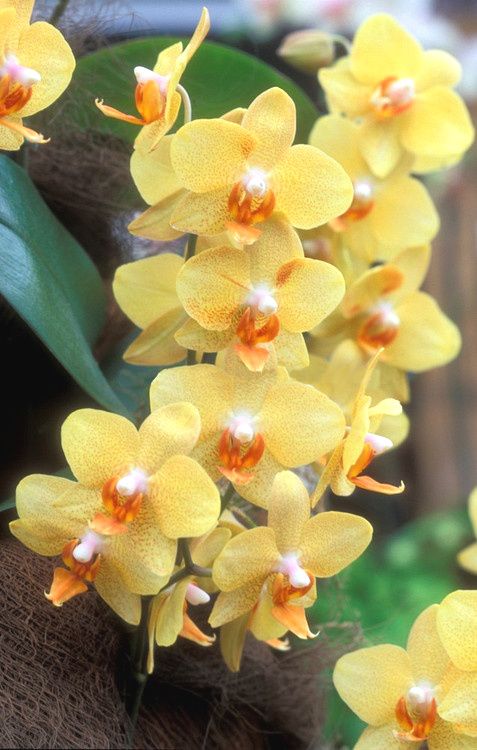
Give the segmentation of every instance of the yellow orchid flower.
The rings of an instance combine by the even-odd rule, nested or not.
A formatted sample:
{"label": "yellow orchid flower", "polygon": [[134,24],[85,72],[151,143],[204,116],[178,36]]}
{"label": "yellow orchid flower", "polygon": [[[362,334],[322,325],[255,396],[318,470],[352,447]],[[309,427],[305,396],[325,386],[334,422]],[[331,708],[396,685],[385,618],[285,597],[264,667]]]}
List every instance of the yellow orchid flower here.
{"label": "yellow orchid flower", "polygon": [[145,258],[122,265],[116,271],[113,283],[113,290],[116,300],[123,311],[143,331],[124,352],[124,359],[131,364],[148,365],[171,365],[185,359],[186,351],[174,338],[174,333],[183,325],[187,318],[176,292],[176,280],[184,261],[181,256],[171,253],[164,253],[156,256]]}
{"label": "yellow orchid flower", "polygon": [[322,150],[341,164],[353,182],[354,196],[352,204],[344,214],[329,223],[335,231],[343,233],[343,242],[352,252],[370,262],[378,260],[391,260],[403,247],[415,247],[429,242],[436,234],[439,228],[439,218],[430,196],[422,183],[407,174],[405,160],[384,179],[380,179],[372,174],[360,151],[360,133],[362,127],[338,115],[329,115],[318,120],[310,136],[310,143]]}
{"label": "yellow orchid flower", "polygon": [[[316,598],[315,579],[335,575],[361,555],[371,541],[372,527],[365,519],[351,514],[335,512],[322,512],[310,518],[310,498],[301,480],[293,472],[285,471],[277,474],[269,491],[268,506],[268,526],[254,528],[232,537],[213,564],[213,580],[221,590],[208,620],[214,628],[242,618],[246,619],[246,628],[242,631],[250,630],[257,639],[267,641],[280,638],[288,631],[303,639],[314,637],[306,621],[305,608],[312,605]],[[238,665],[230,658],[228,664],[236,669]]]}
{"label": "yellow orchid flower", "polygon": [[384,348],[380,361],[392,367],[407,372],[421,372],[447,363],[456,356],[460,348],[461,341],[458,329],[442,312],[432,297],[426,293],[417,291],[427,271],[430,253],[428,247],[406,249],[390,263],[373,268],[360,276],[348,289],[338,312],[334,313],[312,332],[314,338],[310,344],[310,350],[317,354],[327,355],[342,339],[349,338],[358,343],[362,350],[372,355],[380,348]]}
{"label": "yellow orchid flower", "polygon": [[68,44],[61,33],[53,25],[43,22],[29,23],[35,0],[12,0],[2,2],[0,9],[0,150],[18,150],[25,139],[35,143],[48,143],[42,135],[23,125],[22,118],[33,115],[51,105],[63,92],[70,82],[75,65],[75,59]]}
{"label": "yellow orchid flower", "polygon": [[[461,566],[468,571],[477,575],[477,542],[474,542],[459,553],[458,557],[458,561]],[[474,533],[477,537],[477,488],[475,488],[471,494],[468,503],[469,513]]]}
{"label": "yellow orchid flower", "polygon": [[[215,637],[204,634],[187,613],[190,607],[208,603],[210,599],[209,593],[217,591],[217,587],[209,579],[190,575],[168,586],[166,580],[166,587],[152,600],[148,623],[149,646],[147,668],[149,673],[154,672],[154,644],[161,646],[171,646],[179,636],[191,640],[199,645],[207,647],[214,643]],[[215,559],[231,536],[231,532],[224,528],[217,528],[208,534],[196,540],[191,543],[191,558],[194,564],[210,569]]]}
{"label": "yellow orchid flower", "polygon": [[[393,447],[393,443],[387,436],[377,433],[383,417],[399,417],[402,412],[401,404],[395,398],[385,398],[372,405],[372,399],[367,393],[368,385],[382,351],[380,349],[369,362],[353,401],[346,435],[327,459],[319,482],[312,496],[313,506],[318,502],[326,488],[330,485],[335,494],[345,496],[352,494],[356,487],[386,494],[398,494],[404,490],[404,483],[397,486],[381,483],[362,473],[377,456]],[[340,363],[343,367],[349,356],[348,341],[346,347],[339,352],[345,355]]]}
{"label": "yellow orchid flower", "polygon": [[[130,223],[128,229],[132,234],[154,240],[165,241],[175,239],[181,236],[184,232],[175,230],[169,222],[176,205],[180,203],[188,194],[173,168],[170,155],[172,136],[164,136],[157,146],[152,150],[154,141],[147,129],[143,130],[141,149],[135,149],[132,155],[130,165],[132,177],[141,196],[150,208]],[[222,119],[235,123],[240,124],[246,110],[241,107],[222,115]]]}
{"label": "yellow orchid flower", "polygon": [[341,273],[330,264],[321,261],[305,258],[299,238],[286,222],[272,219],[265,224],[259,240],[246,250],[232,248],[228,246],[210,248],[190,259],[181,269],[177,278],[177,293],[186,311],[193,319],[175,334],[177,341],[185,347],[200,351],[218,351],[231,345],[248,369],[261,372],[269,357],[269,346],[276,343],[278,362],[295,370],[308,365],[308,356],[302,332],[310,329],[329,314],[341,300],[344,293],[344,283]]}
{"label": "yellow orchid flower", "polygon": [[322,224],[346,211],[352,201],[352,185],[342,166],[310,145],[292,145],[296,127],[296,110],[292,99],[280,88],[272,88],[259,95],[247,109],[240,125],[223,119],[199,120],[184,125],[173,137],[171,145],[171,159],[173,168],[185,188],[191,192],[175,205],[170,222],[176,230],[208,235],[219,234],[226,230],[246,244],[251,244],[259,235],[258,225],[267,220],[275,212],[281,212],[293,227],[308,229]]}
{"label": "yellow orchid flower", "polygon": [[197,407],[201,416],[202,428],[200,439],[191,455],[206,469],[214,480],[224,476],[231,481],[243,497],[262,507],[274,476],[283,469],[305,465],[334,449],[344,434],[345,422],[342,412],[328,397],[311,387],[290,379],[285,369],[279,366],[274,372],[251,373],[238,361],[238,367],[232,371],[206,364],[169,369],[161,372],[151,384],[151,410],[185,398]]}
{"label": "yellow orchid flower", "polygon": [[419,160],[430,160],[429,165],[422,162],[416,166],[436,168],[467,150],[473,141],[474,132],[468,112],[462,100],[451,88],[460,80],[461,70],[458,61],[446,52],[439,50],[423,51],[419,43],[393,18],[386,14],[377,14],[366,19],[356,34],[350,55],[338,61],[332,68],[319,70],[319,80],[325,91],[331,111],[362,120],[360,139],[360,151],[372,170],[378,177],[384,178],[394,169],[404,154],[409,154]]}
{"label": "yellow orchid flower", "polygon": [[146,419],[139,430],[124,417],[98,410],[82,409],[71,414],[62,426],[62,448],[77,482],[45,476],[28,477],[19,485],[17,505],[20,518],[11,524],[12,533],[27,546],[42,554],[53,555],[61,554],[69,570],[57,568],[48,598],[58,607],[76,594],[87,591],[86,581],[94,581],[99,593],[118,614],[129,621],[139,621],[139,605],[123,593],[125,589],[137,594],[155,594],[161,585],[158,577],[170,575],[174,566],[178,538],[201,536],[213,527],[220,513],[220,497],[217,489],[204,470],[189,455],[200,433],[200,419],[196,408],[186,403],[175,403],[157,411]]}
{"label": "yellow orchid flower", "polygon": [[406,650],[397,646],[387,644],[361,649],[345,655],[338,660],[334,673],[334,683],[340,696],[361,719],[369,724],[355,746],[355,750],[389,750],[407,747],[420,748],[425,740],[430,750],[476,750],[477,736],[475,718],[477,714],[477,648],[475,642],[475,631],[477,620],[477,591],[458,591],[449,595],[441,604],[429,607],[416,620],[410,632]]}
{"label": "yellow orchid flower", "polygon": [[136,148],[145,151],[156,148],[162,137],[174,126],[181,105],[180,80],[189,62],[205,38],[210,28],[210,20],[207,8],[203,8],[198,24],[187,46],[183,49],[182,41],[170,46],[159,53],[156,64],[152,70],[139,66],[133,68],[137,82],[135,93],[135,105],[140,116],[126,114],[105,104],[100,99],[96,99],[96,105],[106,116],[140,126],[144,126],[135,143]]}

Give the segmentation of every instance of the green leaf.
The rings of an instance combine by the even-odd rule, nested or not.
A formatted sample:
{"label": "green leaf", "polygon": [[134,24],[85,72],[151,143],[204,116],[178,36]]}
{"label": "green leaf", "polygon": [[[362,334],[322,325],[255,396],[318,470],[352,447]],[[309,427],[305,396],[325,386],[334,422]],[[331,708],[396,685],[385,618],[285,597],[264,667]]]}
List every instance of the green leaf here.
{"label": "green leaf", "polygon": [[[93,356],[91,348],[104,324],[106,303],[101,279],[94,265],[81,247],[57,220],[48,208],[25,172],[6,156],[0,156],[0,292],[83,389],[104,407],[124,413],[125,408],[106,380]],[[32,362],[31,373],[34,380],[35,368]]]}
{"label": "green leaf", "polygon": [[[220,44],[206,42],[200,48],[189,64],[181,81],[192,100],[193,119],[217,117],[236,107],[247,107],[256,96],[268,88],[275,86],[281,87],[294,99],[297,109],[297,142],[306,142],[311,129],[318,116],[318,112],[311,100],[295,83],[266,64],[243,52]],[[133,72],[134,67],[139,65],[152,68],[160,51],[180,40],[174,37],[150,37],[118,44],[88,55],[78,61],[71,90],[71,116],[76,126],[83,130],[92,129],[102,133],[115,135],[132,144],[139,131],[138,127],[105,117],[94,105],[95,98],[104,99],[105,103],[128,114],[137,114],[134,103],[135,78]],[[176,126],[182,125],[181,113]]]}

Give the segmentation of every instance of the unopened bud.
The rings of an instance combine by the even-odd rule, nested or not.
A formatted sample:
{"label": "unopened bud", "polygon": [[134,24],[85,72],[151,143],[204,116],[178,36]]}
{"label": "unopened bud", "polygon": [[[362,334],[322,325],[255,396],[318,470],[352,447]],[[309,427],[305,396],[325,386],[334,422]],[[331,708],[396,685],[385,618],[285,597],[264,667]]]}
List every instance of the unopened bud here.
{"label": "unopened bud", "polygon": [[313,29],[289,33],[284,39],[281,45],[277,51],[277,54],[287,61],[293,67],[301,71],[314,74],[321,68],[330,65],[333,61],[335,57],[335,52],[333,36],[327,32]]}

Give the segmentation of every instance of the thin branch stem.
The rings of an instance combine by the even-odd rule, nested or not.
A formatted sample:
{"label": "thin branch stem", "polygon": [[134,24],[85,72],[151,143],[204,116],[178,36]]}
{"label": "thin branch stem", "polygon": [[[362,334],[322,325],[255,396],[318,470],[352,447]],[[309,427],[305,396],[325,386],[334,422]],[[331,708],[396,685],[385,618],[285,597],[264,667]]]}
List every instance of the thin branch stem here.
{"label": "thin branch stem", "polygon": [[192,118],[192,112],[191,101],[187,91],[182,85],[178,84],[175,90],[180,94],[182,101],[184,109],[184,124],[191,122]]}
{"label": "thin branch stem", "polygon": [[59,0],[51,16],[49,23],[56,25],[59,21],[63,15],[66,10],[70,0]]}
{"label": "thin branch stem", "polygon": [[221,511],[222,513],[229,504],[233,498],[235,494],[235,489],[233,484],[230,481],[229,484],[223,495],[221,499]]}

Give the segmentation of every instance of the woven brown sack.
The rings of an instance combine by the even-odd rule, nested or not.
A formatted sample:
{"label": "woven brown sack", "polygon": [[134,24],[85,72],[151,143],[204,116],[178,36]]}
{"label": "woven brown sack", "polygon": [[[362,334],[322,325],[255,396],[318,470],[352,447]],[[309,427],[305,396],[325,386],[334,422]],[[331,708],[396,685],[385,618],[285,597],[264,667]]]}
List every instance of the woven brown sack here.
{"label": "woven brown sack", "polygon": [[[0,539],[0,748],[126,748],[129,725],[118,686],[117,676],[123,674],[127,641],[121,624],[94,592],[79,596],[58,610],[47,602],[43,593],[50,584],[54,563],[27,550],[14,540]],[[321,748],[320,729],[323,717],[323,689],[318,675],[332,660],[330,650],[320,636],[314,647],[283,654],[274,652],[249,636],[240,674],[231,674],[223,664],[217,645],[207,650],[181,639],[173,648],[156,650],[156,672],[148,683],[133,746],[146,750],[194,749],[260,750],[264,748]]]}

